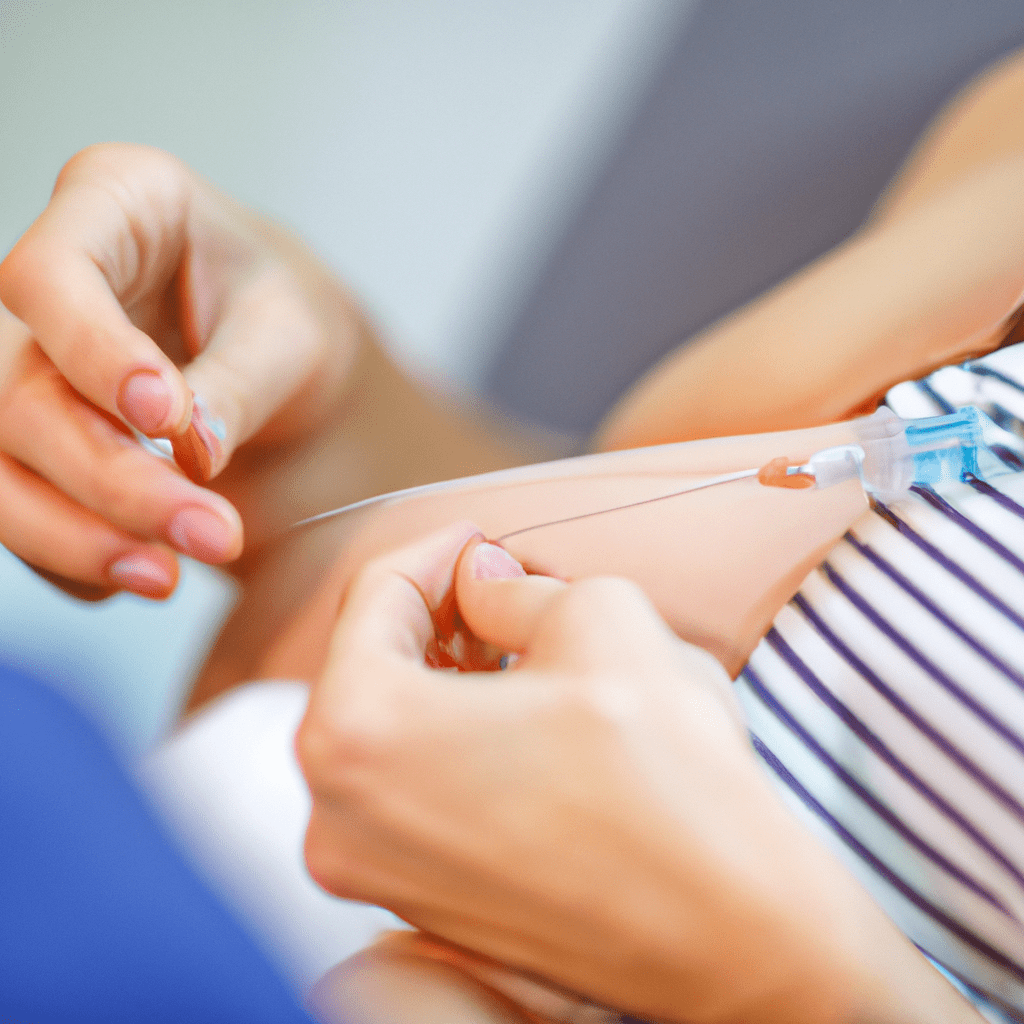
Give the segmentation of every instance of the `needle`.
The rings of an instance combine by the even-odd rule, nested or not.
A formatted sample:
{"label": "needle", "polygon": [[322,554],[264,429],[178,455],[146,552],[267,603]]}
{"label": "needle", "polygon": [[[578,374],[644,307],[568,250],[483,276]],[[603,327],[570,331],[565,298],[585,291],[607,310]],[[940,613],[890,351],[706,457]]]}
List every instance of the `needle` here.
{"label": "needle", "polygon": [[646,505],[739,480],[758,476],[760,469],[750,469],[722,475],[704,481],[698,484],[666,494],[618,506],[598,510],[522,528],[505,534],[496,539],[497,544],[503,542],[510,538],[535,530],[576,521],[587,518]]}

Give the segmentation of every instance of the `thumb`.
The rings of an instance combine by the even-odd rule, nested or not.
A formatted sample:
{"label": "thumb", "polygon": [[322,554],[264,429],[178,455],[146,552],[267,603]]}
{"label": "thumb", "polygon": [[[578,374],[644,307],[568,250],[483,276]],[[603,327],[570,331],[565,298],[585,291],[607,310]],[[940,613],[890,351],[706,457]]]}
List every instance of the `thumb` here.
{"label": "thumb", "polygon": [[[317,374],[322,348],[322,332],[297,280],[283,267],[267,267],[231,289],[229,299],[206,337],[198,340],[196,356],[185,369],[185,377],[195,396],[192,420],[188,431],[174,442],[175,457],[189,476],[199,481],[209,481],[226,466],[233,452],[286,407]],[[193,266],[191,276],[198,276]]]}
{"label": "thumb", "polygon": [[463,521],[421,538],[418,542],[391,552],[365,565],[348,589],[332,637],[326,676],[339,671],[338,665],[352,666],[354,677],[365,677],[367,665],[379,665],[382,658],[409,661],[421,666],[429,643],[437,637],[437,618],[442,617],[460,552],[468,540],[480,531],[471,523]]}
{"label": "thumb", "polygon": [[521,565],[502,548],[492,543],[471,541],[462,552],[456,571],[456,597],[460,614],[475,637],[508,652],[523,652],[530,644],[552,601],[565,590],[567,584],[552,577],[527,574]]}

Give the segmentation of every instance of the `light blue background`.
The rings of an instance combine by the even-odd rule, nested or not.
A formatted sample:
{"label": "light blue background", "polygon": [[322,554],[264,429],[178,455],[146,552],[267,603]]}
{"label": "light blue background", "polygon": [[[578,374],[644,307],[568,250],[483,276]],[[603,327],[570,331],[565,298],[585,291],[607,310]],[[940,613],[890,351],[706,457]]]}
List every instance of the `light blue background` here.
{"label": "light blue background", "polygon": [[[296,228],[351,283],[386,327],[395,353],[416,371],[473,386],[512,307],[529,282],[550,239],[566,220],[657,56],[664,23],[690,7],[685,0],[342,0],[333,3],[220,0],[188,2],[0,0],[0,252],[6,252],[44,205],[63,161],[88,143],[116,140],[150,143],[171,150],[230,193]],[[80,689],[129,749],[145,749],[165,730],[230,601],[231,593],[212,571],[189,565],[176,596],[161,606],[124,596],[94,607],[60,597],[0,548],[0,651],[58,678],[68,664],[79,665]]]}

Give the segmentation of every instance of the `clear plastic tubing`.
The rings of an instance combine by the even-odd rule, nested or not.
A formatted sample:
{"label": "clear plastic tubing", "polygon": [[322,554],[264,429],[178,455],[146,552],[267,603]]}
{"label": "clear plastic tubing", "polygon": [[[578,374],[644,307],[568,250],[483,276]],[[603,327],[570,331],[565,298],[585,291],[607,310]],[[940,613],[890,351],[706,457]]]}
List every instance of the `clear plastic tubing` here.
{"label": "clear plastic tubing", "polygon": [[759,478],[764,485],[773,486],[825,488],[858,477],[866,491],[883,502],[904,496],[915,485],[929,486],[976,477],[987,477],[1007,472],[1009,468],[992,451],[991,436],[1000,429],[973,405],[950,415],[904,420],[884,407],[871,416],[855,422],[857,443],[822,449],[801,465],[785,465],[781,459],[762,467]]}

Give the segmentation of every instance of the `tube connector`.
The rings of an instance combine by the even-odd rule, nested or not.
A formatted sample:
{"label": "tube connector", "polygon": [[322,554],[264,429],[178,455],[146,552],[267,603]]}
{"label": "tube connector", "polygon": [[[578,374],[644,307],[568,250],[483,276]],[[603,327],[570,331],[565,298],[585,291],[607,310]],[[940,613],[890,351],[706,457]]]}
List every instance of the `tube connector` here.
{"label": "tube connector", "polygon": [[794,480],[782,486],[801,486],[828,487],[858,477],[866,491],[881,501],[891,501],[903,496],[915,485],[933,485],[967,478],[991,476],[1010,471],[994,453],[986,435],[1005,434],[975,407],[970,406],[950,415],[904,420],[885,407],[855,423],[858,442],[820,450],[802,465],[787,466],[785,476]]}
{"label": "tube connector", "polygon": [[985,451],[983,415],[973,406],[949,415],[903,420],[886,408],[865,419],[858,431],[864,455],[861,472],[865,489],[882,501],[890,501],[905,495],[914,484],[930,485],[962,480],[969,474],[979,475],[979,450]]}

